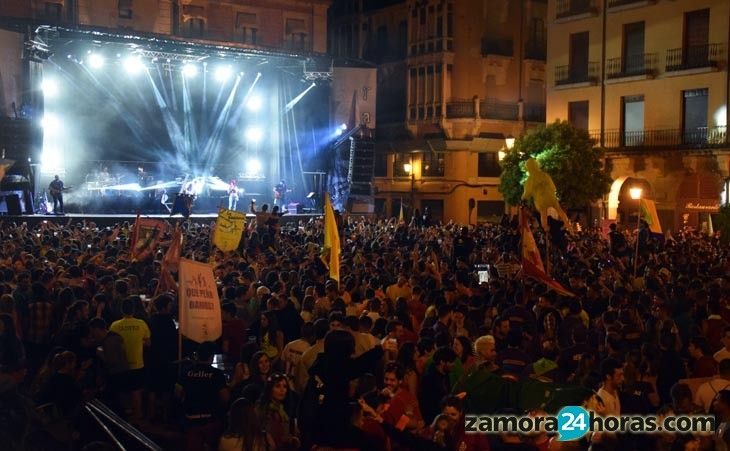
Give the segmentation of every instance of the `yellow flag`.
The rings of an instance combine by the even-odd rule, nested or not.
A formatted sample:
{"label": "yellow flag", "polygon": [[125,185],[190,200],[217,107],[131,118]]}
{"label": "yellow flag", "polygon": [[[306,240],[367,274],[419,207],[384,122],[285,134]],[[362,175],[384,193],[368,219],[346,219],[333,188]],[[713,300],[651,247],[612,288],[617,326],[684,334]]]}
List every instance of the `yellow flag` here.
{"label": "yellow flag", "polygon": [[653,200],[645,199],[642,198],[640,201],[641,219],[647,222],[648,225],[651,232],[657,234],[662,234],[662,231],[657,212],[655,204]]}
{"label": "yellow flag", "polygon": [[213,236],[213,244],[222,251],[226,252],[236,250],[239,246],[242,234],[245,227],[245,221],[246,217],[244,213],[221,208],[219,211],[214,233]]}
{"label": "yellow flag", "polygon": [[399,219],[399,223],[403,223],[405,222],[404,217],[404,213],[402,199],[400,205]]}
{"label": "yellow flag", "polygon": [[328,264],[330,277],[338,282],[340,281],[340,251],[341,249],[338,228],[332,204],[328,193],[325,193],[324,220],[324,246],[325,250],[329,250],[329,259]]}
{"label": "yellow flag", "polygon": [[708,216],[708,236],[710,237],[714,237],[715,234],[714,229],[713,223],[712,216],[710,213]]}

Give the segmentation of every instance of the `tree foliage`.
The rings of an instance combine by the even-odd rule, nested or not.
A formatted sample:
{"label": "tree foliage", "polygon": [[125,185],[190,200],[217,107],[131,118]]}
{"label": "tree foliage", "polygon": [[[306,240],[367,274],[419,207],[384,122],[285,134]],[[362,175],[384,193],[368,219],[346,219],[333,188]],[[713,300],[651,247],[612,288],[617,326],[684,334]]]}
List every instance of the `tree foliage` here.
{"label": "tree foliage", "polygon": [[557,121],[549,125],[531,131],[516,140],[512,150],[507,152],[501,163],[502,171],[499,189],[508,204],[516,205],[520,202],[523,192],[523,185],[526,175],[524,164],[529,157],[535,158],[539,163],[541,168],[551,176],[557,188],[557,195],[562,205],[570,209],[583,208],[603,197],[610,190],[612,179],[603,166],[603,151],[593,146],[593,141],[587,132],[574,127],[566,121]]}

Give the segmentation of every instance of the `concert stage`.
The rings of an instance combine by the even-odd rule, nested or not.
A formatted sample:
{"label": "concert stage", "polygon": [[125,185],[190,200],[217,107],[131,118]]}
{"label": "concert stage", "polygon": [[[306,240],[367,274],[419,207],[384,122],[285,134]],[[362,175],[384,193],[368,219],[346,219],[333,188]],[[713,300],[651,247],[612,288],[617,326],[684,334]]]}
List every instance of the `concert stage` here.
{"label": "concert stage", "polygon": [[[63,225],[69,222],[76,223],[85,221],[94,223],[100,227],[106,227],[125,222],[133,223],[137,216],[133,214],[78,214],[56,215],[37,215],[9,216],[0,216],[0,220],[8,222],[15,222],[19,224],[25,222],[31,227],[33,227],[45,221]],[[140,215],[140,217],[168,220],[172,222],[180,222],[188,220],[193,223],[200,224],[209,224],[217,218],[217,214],[193,214],[187,219],[179,215],[172,216],[161,214],[153,214],[151,215]],[[281,217],[280,224],[285,225],[292,224],[301,221],[308,221],[313,218],[321,217],[322,213],[309,213],[307,214],[288,214]],[[246,220],[253,220],[255,216],[249,213]]]}

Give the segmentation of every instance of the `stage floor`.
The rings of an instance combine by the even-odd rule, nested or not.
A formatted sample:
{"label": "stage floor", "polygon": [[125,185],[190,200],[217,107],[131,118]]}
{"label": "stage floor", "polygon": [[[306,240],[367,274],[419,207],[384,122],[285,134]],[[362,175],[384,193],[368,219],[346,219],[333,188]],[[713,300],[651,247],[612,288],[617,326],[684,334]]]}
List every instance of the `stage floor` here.
{"label": "stage floor", "polygon": [[[42,214],[15,216],[8,215],[0,216],[0,220],[10,222],[22,223],[25,222],[30,226],[34,226],[43,221],[49,221],[60,224],[66,224],[70,220],[74,223],[85,221],[91,222],[104,227],[127,221],[131,223],[136,219],[136,214],[110,214],[70,213],[65,215]],[[322,217],[322,213],[309,213],[305,214],[289,214],[282,216],[280,222],[284,224],[301,221],[308,221],[313,218]],[[217,218],[217,213],[211,213],[209,214],[192,214],[188,219],[194,223],[209,223]],[[147,215],[141,214],[140,217],[167,220],[175,222],[187,220],[179,215],[171,216],[168,214],[151,214]],[[248,212],[247,219],[252,219],[256,216]]]}

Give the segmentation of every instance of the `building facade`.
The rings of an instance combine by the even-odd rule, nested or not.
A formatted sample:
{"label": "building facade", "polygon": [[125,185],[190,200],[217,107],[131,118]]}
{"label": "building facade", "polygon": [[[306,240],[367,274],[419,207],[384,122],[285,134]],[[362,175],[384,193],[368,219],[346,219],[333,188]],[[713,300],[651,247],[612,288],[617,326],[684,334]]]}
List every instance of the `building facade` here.
{"label": "building facade", "polygon": [[113,30],[127,30],[137,33],[154,33],[188,38],[240,43],[249,46],[271,49],[322,53],[326,52],[327,26],[327,11],[331,0],[250,0],[246,1],[226,0],[47,0],[43,1],[19,0],[0,0],[0,16],[34,20],[39,23],[101,27]]}
{"label": "building facade", "polygon": [[563,119],[589,131],[599,145],[607,150],[607,165],[614,181],[611,191],[601,206],[604,218],[627,221],[638,209],[637,201],[630,198],[628,189],[639,186],[643,189],[642,195],[655,201],[664,230],[682,226],[707,227],[708,215],[718,211],[730,174],[730,157],[727,133],[730,74],[728,70],[730,0],[549,0],[548,11],[547,121]]}
{"label": "building facade", "polygon": [[499,156],[511,137],[518,136],[528,128],[544,122],[546,34],[546,1],[468,0],[388,1],[340,0],[330,10],[329,52],[335,56],[366,59],[378,64],[378,90],[375,179],[376,212],[385,216],[397,215],[403,202],[407,214],[428,207],[434,219],[467,223],[497,219],[505,212],[505,205],[497,189],[500,175]]}

